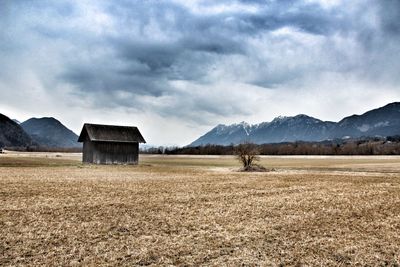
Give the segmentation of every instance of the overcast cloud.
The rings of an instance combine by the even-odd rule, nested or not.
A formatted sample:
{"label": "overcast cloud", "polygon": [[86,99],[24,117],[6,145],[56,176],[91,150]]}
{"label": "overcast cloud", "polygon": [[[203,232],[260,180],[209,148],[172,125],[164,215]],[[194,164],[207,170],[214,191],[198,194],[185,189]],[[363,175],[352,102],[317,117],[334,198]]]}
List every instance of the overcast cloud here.
{"label": "overcast cloud", "polygon": [[137,125],[150,144],[188,144],[218,123],[232,123],[244,120],[253,123],[272,120],[276,116],[303,113],[325,120],[338,120],[345,116],[366,111],[400,99],[400,0],[304,0],[300,1],[272,0],[214,1],[209,0],[183,1],[130,1],[126,0],[114,1],[24,1],[2,0],[0,4],[0,112],[22,121],[31,117],[54,116],[78,134],[83,122]]}

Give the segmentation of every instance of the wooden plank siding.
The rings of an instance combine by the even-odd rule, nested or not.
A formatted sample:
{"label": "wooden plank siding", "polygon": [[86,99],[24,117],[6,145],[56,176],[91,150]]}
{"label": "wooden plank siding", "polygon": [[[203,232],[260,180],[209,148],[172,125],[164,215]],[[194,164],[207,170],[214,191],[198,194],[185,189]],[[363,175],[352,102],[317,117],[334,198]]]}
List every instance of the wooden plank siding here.
{"label": "wooden plank siding", "polygon": [[83,148],[83,162],[89,163],[102,164],[138,164],[139,143],[130,143],[108,142],[97,142],[85,141]]}

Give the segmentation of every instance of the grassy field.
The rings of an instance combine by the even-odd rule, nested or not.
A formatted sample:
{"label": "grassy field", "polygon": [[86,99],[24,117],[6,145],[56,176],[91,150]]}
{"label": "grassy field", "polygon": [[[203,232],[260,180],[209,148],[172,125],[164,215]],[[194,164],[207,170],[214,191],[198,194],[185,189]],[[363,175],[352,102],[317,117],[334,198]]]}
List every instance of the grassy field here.
{"label": "grassy field", "polygon": [[238,173],[239,166],[233,157],[142,156],[140,166],[98,166],[80,164],[80,154],[11,153],[0,155],[0,266],[26,266],[90,266],[107,265],[130,266],[303,266],[400,266],[400,157],[264,157],[259,163],[276,171],[262,173]]}

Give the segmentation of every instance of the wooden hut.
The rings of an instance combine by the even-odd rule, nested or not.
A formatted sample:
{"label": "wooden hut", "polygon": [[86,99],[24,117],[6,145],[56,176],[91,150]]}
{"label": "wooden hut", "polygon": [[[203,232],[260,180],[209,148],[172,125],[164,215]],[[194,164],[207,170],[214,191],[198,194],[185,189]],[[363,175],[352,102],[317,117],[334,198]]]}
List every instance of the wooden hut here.
{"label": "wooden hut", "polygon": [[83,142],[83,162],[87,163],[104,164],[138,164],[139,158],[139,143],[145,143],[144,139],[137,127],[119,126],[108,125],[90,124],[85,123],[79,137],[78,142]]}

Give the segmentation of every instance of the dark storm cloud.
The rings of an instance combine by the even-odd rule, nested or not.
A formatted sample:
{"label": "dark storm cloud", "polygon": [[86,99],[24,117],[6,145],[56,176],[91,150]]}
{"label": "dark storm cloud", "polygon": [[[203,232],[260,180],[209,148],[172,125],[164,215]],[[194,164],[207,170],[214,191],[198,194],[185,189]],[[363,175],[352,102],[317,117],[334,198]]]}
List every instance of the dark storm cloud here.
{"label": "dark storm cloud", "polygon": [[400,18],[399,20],[400,12],[400,1],[394,0],[381,0],[383,1],[379,1],[380,7],[380,16],[382,23],[382,27],[385,32],[390,35],[392,35],[398,38],[400,38]]}
{"label": "dark storm cloud", "polygon": [[[247,85],[278,89],[288,87],[305,86],[310,77],[318,77],[322,73],[343,73],[381,79],[388,83],[397,82],[399,65],[400,5],[398,0],[370,1],[343,1],[338,4],[326,7],[323,1],[271,1],[253,0],[231,1],[169,2],[151,1],[138,1],[86,2],[82,1],[6,1],[1,4],[4,8],[0,13],[0,36],[5,42],[0,43],[0,52],[4,57],[0,62],[1,67],[10,69],[10,63],[20,60],[36,75],[49,92],[60,86],[70,86],[73,94],[92,96],[94,106],[124,106],[191,119],[201,117],[201,113],[230,116],[237,114],[248,114],[248,107],[240,102],[240,98],[224,98],[217,84],[241,83],[244,91]],[[176,87],[175,81],[184,82],[184,87]],[[140,101],[141,97],[149,97],[153,102]],[[198,93],[206,88],[213,88],[204,93]]]}
{"label": "dark storm cloud", "polygon": [[[252,32],[257,33],[263,30],[271,31],[287,26],[291,26],[313,34],[319,34],[324,35],[329,34],[343,27],[343,21],[339,18],[335,17],[335,12],[329,12],[322,10],[320,6],[316,5],[306,5],[301,7],[301,9],[296,11],[297,12],[288,11],[288,4],[284,5],[263,7],[259,13],[255,15],[247,15],[240,18],[243,23],[248,26],[241,31],[244,33]],[[297,5],[292,3],[291,5]]]}
{"label": "dark storm cloud", "polygon": [[[290,5],[300,9],[302,2],[257,2],[259,10],[255,13],[243,13],[232,11],[219,14],[194,14],[189,10],[176,4],[161,3],[157,1],[135,2],[123,1],[113,5],[104,7],[116,22],[116,30],[123,29],[128,30],[112,36],[103,35],[104,45],[113,49],[115,53],[109,57],[112,63],[114,56],[126,66],[115,68],[114,64],[107,64],[99,68],[90,64],[81,66],[77,64],[70,65],[65,71],[64,79],[82,89],[92,91],[120,90],[157,96],[170,93],[168,80],[189,80],[197,82],[204,82],[211,67],[222,57],[237,54],[246,56],[247,51],[246,39],[251,38],[259,34],[287,26],[293,26],[313,34],[320,34],[329,33],[335,22],[338,27],[341,23],[322,12],[321,6],[309,4],[293,13],[286,11]],[[163,32],[167,35],[166,40],[158,40],[157,32],[146,34],[146,28],[153,22]],[[258,82],[254,80],[254,84],[274,84],[285,81],[286,73],[269,78],[271,81]],[[129,31],[132,27],[137,31]]]}
{"label": "dark storm cloud", "polygon": [[139,74],[144,73],[139,70],[132,73],[112,69],[108,67],[100,68],[93,66],[89,68],[87,67],[78,66],[74,67],[70,67],[68,71],[63,74],[62,78],[66,81],[77,86],[80,90],[88,92],[93,91],[99,91],[107,92],[115,90],[130,91],[140,94],[147,95],[160,96],[165,89],[166,91],[165,85],[160,84],[163,80],[158,77],[154,80],[154,75],[143,77]]}
{"label": "dark storm cloud", "polygon": [[358,14],[358,19],[351,22],[351,26],[350,30],[355,34],[355,40],[359,45],[362,55],[362,59],[359,59],[356,66],[352,71],[359,74],[363,79],[372,83],[375,82],[397,86],[400,81],[400,74],[398,70],[400,69],[400,23],[398,18],[400,17],[400,1],[384,0],[382,1],[370,1],[363,4],[361,10]]}

